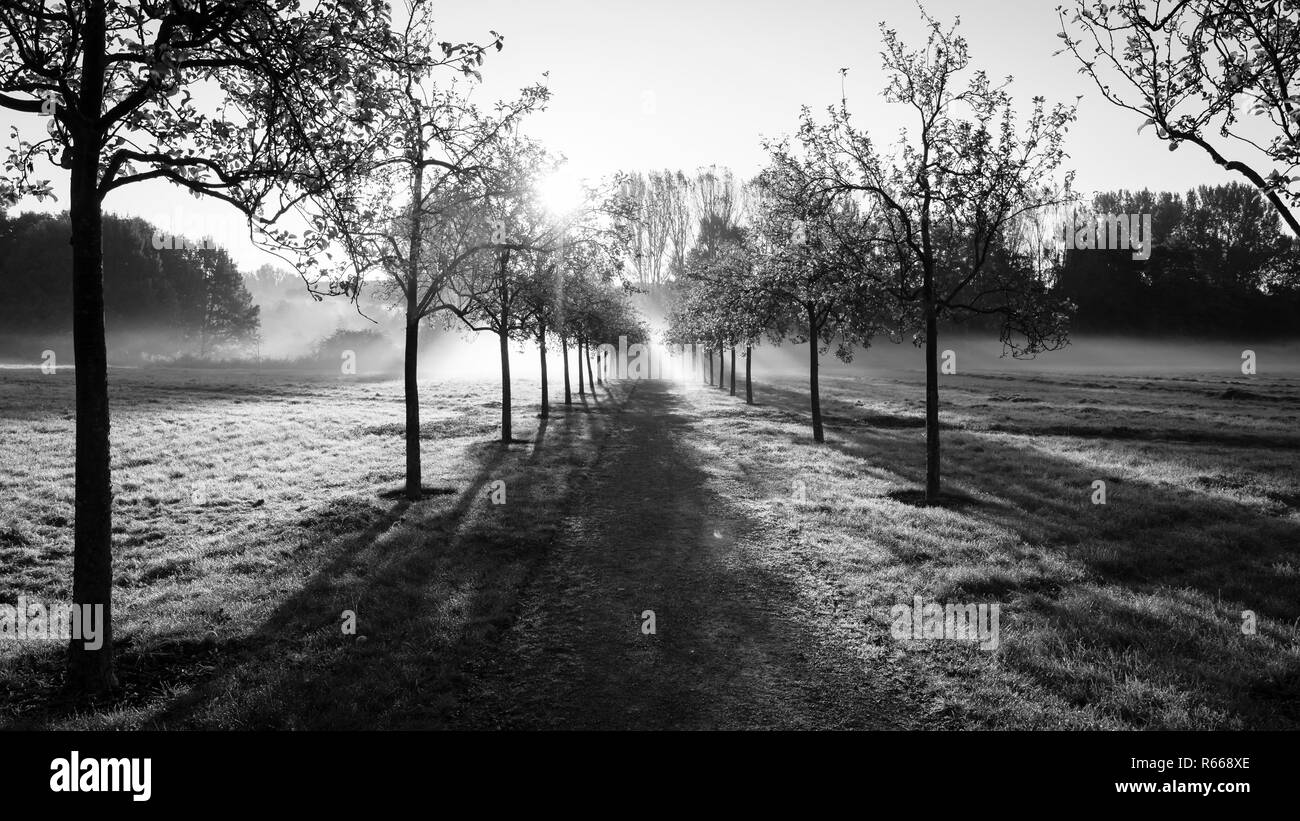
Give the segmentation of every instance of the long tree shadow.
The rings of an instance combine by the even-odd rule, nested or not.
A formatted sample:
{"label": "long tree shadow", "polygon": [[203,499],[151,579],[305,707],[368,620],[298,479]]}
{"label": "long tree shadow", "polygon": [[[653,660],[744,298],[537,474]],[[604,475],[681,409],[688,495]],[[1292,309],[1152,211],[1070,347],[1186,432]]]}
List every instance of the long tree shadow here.
{"label": "long tree shadow", "polygon": [[[864,651],[825,631],[811,603],[815,592],[801,588],[778,540],[766,538],[757,522],[711,487],[702,456],[689,441],[698,420],[681,395],[651,381],[641,391],[593,474],[580,502],[582,515],[561,533],[561,545],[529,589],[518,627],[507,636],[500,651],[478,665],[458,726],[521,728],[881,728],[923,725],[927,712],[921,701],[922,687],[899,668],[888,678],[864,667]],[[864,637],[863,645],[884,641],[879,631]],[[652,634],[645,626],[652,616],[657,626]]]}
{"label": "long tree shadow", "polygon": [[615,395],[611,384],[605,383],[598,386],[604,391],[604,402],[594,386],[583,394],[575,394],[575,401],[572,407],[566,407],[566,410],[579,409],[585,413],[599,413],[605,411],[608,403]]}
{"label": "long tree shadow", "polygon": [[[1033,423],[1021,431],[948,430],[944,436],[944,485],[970,502],[950,509],[901,513],[887,505],[924,485],[925,471],[924,431],[888,424],[829,429],[826,447],[847,458],[862,477],[870,477],[881,504],[874,537],[892,551],[900,564],[941,579],[940,591],[962,602],[982,597],[1017,602],[1039,614],[1034,641],[1081,648],[1114,668],[1107,673],[1098,661],[1089,676],[1069,667],[1070,653],[1037,647],[1018,656],[1023,667],[1072,705],[1099,699],[1103,688],[1122,689],[1121,679],[1197,683],[1195,696],[1225,710],[1248,726],[1293,726],[1300,721],[1300,664],[1266,644],[1242,642],[1241,613],[1248,611],[1268,625],[1273,648],[1291,644],[1300,610],[1300,573],[1295,572],[1295,545],[1300,542],[1300,512],[1260,499],[1226,499],[1195,483],[1188,487],[1157,481],[1134,471],[1096,468],[1085,457],[1070,458]],[[1172,462],[1189,453],[1190,445],[1144,439]],[[796,390],[767,389],[783,412],[805,400]],[[1130,706],[1117,711],[1138,726],[1153,718]],[[1106,504],[1094,504],[1097,480],[1107,483]],[[848,403],[831,400],[831,406],[848,410]],[[755,413],[750,424],[760,425],[764,415]]]}
{"label": "long tree shadow", "polygon": [[[563,511],[571,464],[566,449],[584,450],[590,457],[593,432],[586,422],[560,420],[553,440],[554,458],[534,449],[530,457],[488,441],[475,447],[472,470],[457,496],[398,503],[363,532],[330,541],[321,550],[329,558],[244,639],[218,647],[218,674],[178,697],[152,717],[151,725],[256,728],[362,728],[436,725],[451,705],[463,658],[510,623],[519,590],[548,545]],[[348,616],[355,616],[355,632],[349,632]]]}
{"label": "long tree shadow", "polygon": [[[1300,521],[1283,509],[1271,514],[1258,505],[1226,500],[1202,490],[1177,488],[1130,473],[1119,477],[1052,454],[1050,445],[1015,444],[1006,437],[991,438],[977,431],[948,430],[945,435],[943,478],[945,487],[969,500],[962,513],[1012,531],[1027,541],[1057,546],[1107,579],[1143,585],[1172,584],[1193,586],[1213,596],[1228,596],[1254,602],[1271,616],[1291,620],[1300,617],[1300,575],[1279,572],[1276,565],[1294,559],[1292,546],[1300,539]],[[889,426],[842,429],[827,439],[828,446],[899,478],[896,495],[925,485],[924,431],[902,435]],[[1095,480],[1108,481],[1107,504],[1092,503]],[[1088,548],[1100,541],[1142,548],[1107,552]],[[1018,434],[1029,437],[1040,435],[1035,427]]]}
{"label": "long tree shadow", "polygon": [[545,417],[539,417],[538,425],[532,441],[532,446],[529,464],[536,464],[543,454],[545,447],[545,442],[547,431],[550,425],[550,416]]}

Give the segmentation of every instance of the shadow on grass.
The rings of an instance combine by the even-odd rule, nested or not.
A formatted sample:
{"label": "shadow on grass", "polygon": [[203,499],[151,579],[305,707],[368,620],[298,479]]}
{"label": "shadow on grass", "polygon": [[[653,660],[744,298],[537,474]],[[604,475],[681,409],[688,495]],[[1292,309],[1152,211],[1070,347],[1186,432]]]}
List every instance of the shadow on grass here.
{"label": "shadow on grass", "polygon": [[[1011,530],[1029,542],[1054,544],[1110,580],[1143,584],[1176,584],[1194,587],[1212,596],[1228,596],[1253,603],[1275,618],[1290,620],[1300,617],[1300,575],[1279,573],[1275,566],[1294,557],[1292,546],[1300,540],[1300,524],[1289,518],[1262,513],[1261,508],[1133,477],[1106,476],[1077,462],[1052,456],[1046,449],[987,442],[978,430],[949,430],[943,435],[943,492],[969,515]],[[915,503],[925,482],[925,446],[923,430],[907,436],[857,429],[851,432],[828,430],[828,446],[898,477],[903,486],[886,494],[904,503]],[[1093,481],[1104,478],[1111,484],[1107,505],[1092,505]],[[1133,548],[1110,555],[1084,550],[1089,543],[1110,541]],[[1005,432],[1028,436],[1042,435],[1038,427]],[[791,403],[799,398],[795,391],[782,391]]]}
{"label": "shadow on grass", "polygon": [[1300,436],[1255,435],[1222,431],[1183,431],[1148,428],[1138,428],[1122,425],[1101,426],[1079,425],[1040,425],[1029,428],[1022,426],[993,423],[986,428],[991,432],[1008,432],[1026,435],[1059,436],[1157,443],[1218,445],[1231,447],[1262,448],[1273,450],[1300,450]]}
{"label": "shadow on grass", "polygon": [[[427,498],[444,495],[454,495],[460,492],[455,488],[430,486],[428,485],[422,485],[420,489],[421,494],[421,498]],[[398,487],[382,491],[378,494],[378,498],[389,500],[397,500],[410,501],[406,499],[406,492],[404,487]]]}
{"label": "shadow on grass", "polygon": [[[921,725],[926,712],[917,687],[900,685],[901,669],[888,678],[865,668],[854,647],[827,635],[808,607],[808,594],[785,567],[784,545],[760,538],[761,529],[742,509],[710,487],[702,456],[690,441],[698,418],[683,398],[660,383],[636,383],[637,401],[623,410],[620,424],[579,502],[581,516],[532,585],[519,624],[504,641],[500,652],[478,665],[458,727],[526,729],[887,728]],[[653,610],[659,627],[652,635],[642,630],[646,611]]]}
{"label": "shadow on grass", "polygon": [[[1300,662],[1285,648],[1294,641],[1294,625],[1300,617],[1300,575],[1295,568],[1300,519],[1294,509],[1272,514],[1261,505],[1218,497],[1195,485],[1182,487],[1127,473],[1121,478],[1055,452],[1056,444],[1032,438],[1056,432],[1053,426],[1031,422],[1004,432],[1027,437],[1016,440],[974,428],[944,432],[943,475],[945,492],[971,501],[933,513],[935,528],[958,528],[972,535],[953,539],[946,551],[920,551],[906,538],[883,542],[899,561],[946,580],[945,593],[959,597],[992,595],[1020,602],[1033,614],[1027,639],[1012,653],[1015,664],[1071,704],[1106,703],[1111,714],[1132,725],[1286,727],[1300,722]],[[884,499],[915,505],[925,481],[925,432],[856,426],[828,428],[827,447],[849,458],[864,475],[885,476]],[[1163,449],[1166,459],[1189,453],[1189,442],[1250,445],[1264,453],[1274,445],[1272,437],[1227,436],[1193,429],[1156,437],[1112,436],[1121,449],[1130,440]],[[765,387],[779,416],[807,404],[800,390]],[[1260,642],[1241,632],[1241,612],[1251,611],[1260,619]],[[1106,504],[1092,504],[1093,482],[1101,478],[1109,484]],[[856,396],[823,400],[840,414]],[[1180,719],[1180,711],[1193,702],[1201,712]],[[765,422],[766,414],[754,413],[753,423]]]}
{"label": "shadow on grass", "polygon": [[[489,441],[473,446],[471,475],[456,495],[394,504],[362,532],[332,539],[327,526],[316,531],[324,563],[249,635],[218,647],[215,675],[175,698],[151,717],[146,726],[225,728],[364,728],[438,726],[453,706],[464,659],[489,642],[512,621],[520,589],[548,547],[565,505],[572,463],[568,449],[590,452],[590,425],[576,420],[540,427],[537,443],[549,428],[555,457],[548,461],[535,449],[529,458]],[[355,614],[356,634],[344,633],[344,610]],[[502,488],[505,504],[494,504],[492,490]]]}
{"label": "shadow on grass", "polygon": [[901,503],[914,507],[937,507],[958,510],[976,507],[982,504],[988,505],[987,500],[982,500],[962,491],[941,488],[938,498],[933,501],[927,501],[925,491],[920,488],[904,488],[891,491],[885,494],[889,498]]}
{"label": "shadow on grass", "polygon": [[529,464],[536,464],[543,454],[545,449],[547,432],[551,423],[551,416],[539,417],[538,425],[532,441],[532,448],[529,460]]}

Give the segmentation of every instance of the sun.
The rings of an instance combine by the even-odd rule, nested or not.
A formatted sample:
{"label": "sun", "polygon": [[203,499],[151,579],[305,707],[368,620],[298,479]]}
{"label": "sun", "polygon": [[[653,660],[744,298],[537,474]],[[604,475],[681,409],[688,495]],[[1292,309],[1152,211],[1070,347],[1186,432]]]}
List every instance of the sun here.
{"label": "sun", "polygon": [[586,199],[586,191],[582,180],[569,167],[561,167],[549,175],[541,179],[537,186],[537,192],[544,207],[553,215],[569,214],[581,207]]}

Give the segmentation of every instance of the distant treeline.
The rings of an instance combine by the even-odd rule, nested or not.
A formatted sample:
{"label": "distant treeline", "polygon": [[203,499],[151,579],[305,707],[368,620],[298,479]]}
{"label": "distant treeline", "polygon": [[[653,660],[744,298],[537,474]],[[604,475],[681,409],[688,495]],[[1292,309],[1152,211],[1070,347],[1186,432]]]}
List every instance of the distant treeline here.
{"label": "distant treeline", "polygon": [[1065,250],[1058,262],[1057,288],[1078,307],[1071,327],[1075,332],[1153,335],[1191,335],[1207,337],[1288,336],[1300,333],[1300,248],[1282,229],[1275,210],[1250,185],[1232,184],[1213,187],[1200,186],[1186,194],[1118,191],[1098,194],[1092,204],[1094,214],[1150,214],[1154,246],[1149,260],[1134,260],[1132,250]]}
{"label": "distant treeline", "polygon": [[[1071,328],[1081,333],[1222,337],[1295,335],[1300,327],[1300,246],[1283,231],[1274,211],[1250,185],[1233,184],[1198,188],[1186,193],[1114,191],[1096,195],[1091,204],[1092,214],[1151,214],[1152,250],[1149,260],[1134,259],[1132,250],[1060,250],[1061,223],[1048,220],[1041,223],[1045,242],[1056,237],[1056,288],[1078,307]],[[110,334],[150,333],[152,353],[206,356],[218,349],[247,346],[260,331],[259,310],[245,283],[264,283],[267,291],[257,300],[287,310],[285,300],[302,292],[296,278],[275,276],[268,268],[246,281],[227,252],[220,248],[155,249],[155,226],[142,219],[105,216],[103,234],[106,319]],[[71,330],[71,265],[69,216],[26,213],[10,218],[0,209],[0,294],[0,334],[65,334]],[[724,173],[700,175],[703,180],[683,191],[731,191],[735,183]],[[721,199],[728,213],[739,204],[730,196],[697,196],[708,207]],[[327,333],[339,320],[322,315],[314,334]],[[685,247],[702,239],[692,236],[676,238]],[[978,318],[964,324],[973,330],[982,324]],[[655,232],[670,241],[673,231]]]}
{"label": "distant treeline", "polygon": [[[105,216],[103,222],[103,263],[106,325],[110,335],[148,333],[157,354],[195,354],[202,357],[221,347],[245,345],[255,337],[259,327],[259,312],[235,263],[225,249],[193,247],[155,249],[155,226],[142,219]],[[0,209],[0,292],[8,296],[0,301],[0,332],[11,334],[62,334],[72,328],[72,267],[69,214],[54,215],[26,213],[10,218]],[[190,238],[199,246],[203,238]]]}

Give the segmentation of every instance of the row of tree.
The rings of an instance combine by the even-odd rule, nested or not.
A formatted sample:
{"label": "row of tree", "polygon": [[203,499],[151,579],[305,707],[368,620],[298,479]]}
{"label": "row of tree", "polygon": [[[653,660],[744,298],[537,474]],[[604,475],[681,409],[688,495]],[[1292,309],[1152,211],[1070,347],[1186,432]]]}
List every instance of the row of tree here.
{"label": "row of tree", "polygon": [[[1095,332],[1187,334],[1225,337],[1293,334],[1300,315],[1300,254],[1268,201],[1250,186],[1235,184],[1194,189],[1185,196],[1164,192],[1109,192],[1096,195],[1088,208],[1072,202],[1070,220],[1059,220],[1060,204],[1047,200],[989,237],[983,269],[951,214],[930,214],[931,233],[941,265],[954,267],[935,273],[978,298],[945,300],[937,312],[940,330],[959,323],[974,331],[998,331],[1031,354],[1063,344],[1067,315],[1072,328]],[[751,348],[765,338],[774,343],[813,341],[809,361],[813,438],[823,440],[817,381],[818,354],[832,344],[844,362],[881,331],[895,341],[926,339],[914,281],[916,261],[906,235],[863,213],[863,201],[846,195],[854,181],[829,175],[808,158],[833,131],[804,131],[811,139],[797,160],[784,144],[775,148],[771,167],[744,186],[744,208],[733,223],[702,220],[682,274],[675,281],[667,342],[704,344],[704,382],[713,385],[716,356],[719,387],[724,385],[723,361],[731,353],[731,394],[735,396],[737,345],[743,349],[746,401],[753,403]],[[1077,219],[1119,215],[1151,214],[1150,259],[1134,259],[1134,249],[1065,249],[1064,233]],[[964,273],[972,278],[965,286],[955,277]]]}
{"label": "row of tree", "polygon": [[1068,305],[1053,292],[1051,277],[1017,239],[1020,227],[1043,212],[1070,202],[1070,174],[1060,177],[1062,141],[1075,110],[1035,99],[1025,125],[1017,126],[1008,93],[971,68],[965,40],[927,16],[929,35],[924,49],[907,49],[892,30],[882,26],[887,101],[908,105],[918,124],[894,150],[880,148],[852,122],[846,101],[830,109],[824,122],[805,109],[796,138],[767,143],[770,161],[750,187],[746,225],[700,222],[701,241],[687,260],[670,324],[669,341],[698,343],[722,355],[737,348],[749,349],[760,340],[809,342],[810,401],[814,441],[824,441],[818,381],[818,355],[833,345],[844,362],[881,334],[897,341],[907,337],[925,348],[927,462],[925,499],[936,504],[940,494],[939,387],[939,323],[973,316],[995,318],[1003,344],[1016,356],[1030,356],[1065,345]]}
{"label": "row of tree", "polygon": [[536,185],[558,162],[519,132],[520,120],[546,103],[547,89],[537,85],[484,111],[471,101],[469,91],[488,55],[504,47],[497,32],[485,42],[447,42],[437,37],[428,0],[408,0],[397,18],[384,0],[321,0],[308,4],[250,0],[237,3],[93,0],[54,4],[0,0],[0,106],[28,115],[37,137],[16,141],[0,176],[0,206],[53,196],[53,183],[38,176],[51,163],[67,172],[69,214],[52,249],[71,249],[71,306],[76,384],[76,446],[73,603],[103,607],[103,642],[96,649],[74,640],[69,646],[67,685],[75,694],[94,695],[113,689],[112,509],[105,309],[104,203],[117,189],[155,179],[228,204],[247,218],[250,237],[294,264],[313,296],[341,295],[355,300],[365,286],[383,287],[405,316],[407,495],[420,497],[419,404],[415,377],[420,325],[435,316],[501,337],[503,381],[502,438],[510,441],[508,339],[529,336],[578,348],[580,392],[591,384],[589,344],[601,334],[640,333],[624,292],[612,283],[618,264],[610,249],[625,221],[607,214],[614,200],[593,195],[571,214],[546,214]]}
{"label": "row of tree", "polygon": [[[314,293],[355,297],[368,288],[404,316],[406,497],[421,498],[420,394],[417,377],[420,329],[430,320],[497,337],[500,356],[501,442],[512,442],[510,341],[536,342],[542,363],[542,415],[549,414],[548,342],[559,346],[564,364],[565,402],[572,404],[569,348],[576,347],[579,395],[591,384],[590,345],[609,333],[641,334],[626,292],[618,283],[628,224],[615,182],[581,186],[562,208],[544,195],[565,162],[522,132],[525,118],[544,107],[550,94],[543,85],[528,86],[517,98],[483,110],[471,101],[466,81],[434,82],[434,76],[459,54],[455,45],[436,40],[431,3],[417,2],[375,67],[383,104],[371,110],[341,182],[309,197],[306,208],[318,233],[314,240],[290,248],[305,260]],[[474,78],[483,60],[483,48],[470,61]],[[342,249],[333,260],[314,251]],[[499,35],[488,48],[501,48]]]}
{"label": "row of tree", "polygon": [[[1151,259],[1134,261],[1131,250],[1066,250],[1049,239],[1053,218],[1078,206],[1070,172],[1059,178],[1062,138],[1075,110],[1035,99],[1023,130],[1018,127],[1004,86],[994,86],[982,72],[958,84],[969,63],[965,42],[930,19],[927,47],[910,52],[883,26],[886,100],[907,105],[917,124],[892,151],[883,151],[852,124],[844,101],[820,123],[805,110],[796,139],[768,145],[772,161],[750,188],[748,224],[718,231],[726,250],[696,254],[684,267],[670,324],[670,341],[699,341],[721,352],[739,345],[748,348],[763,338],[809,342],[813,438],[823,441],[817,379],[818,353],[833,343],[844,361],[880,333],[925,346],[927,464],[925,498],[934,503],[939,494],[938,337],[941,326],[963,319],[996,330],[1013,356],[1032,356],[1066,344],[1066,322],[1076,310],[1089,330],[1261,335],[1292,332],[1300,307],[1300,262],[1278,219],[1296,233],[1296,167],[1300,160],[1300,107],[1292,85],[1300,65],[1300,21],[1282,0],[1250,4],[1189,0],[1162,11],[1135,0],[1107,3],[1077,0],[1073,14],[1062,13],[1062,38],[1107,100],[1140,114],[1172,151],[1188,142],[1252,184],[1200,188],[1186,195],[1116,192],[1095,197],[1094,214],[1153,214]],[[1263,117],[1274,132],[1267,143],[1239,128],[1238,114],[1244,107]],[[1128,97],[1102,79],[1109,68],[1134,94]],[[1261,156],[1246,160],[1231,157],[1232,148],[1254,148]],[[1237,144],[1216,146],[1211,129]]]}
{"label": "row of tree", "polygon": [[[313,196],[322,196],[350,172],[354,146],[384,96],[371,69],[390,44],[394,25],[387,3],[329,0],[313,3],[84,0],[76,3],[33,3],[28,0],[0,0],[0,107],[26,115],[22,135],[7,152],[0,180],[0,202],[9,207],[26,197],[53,197],[53,182],[41,176],[51,164],[66,172],[70,230],[59,245],[71,248],[73,344],[76,386],[75,505],[72,599],[75,605],[103,608],[103,644],[93,649],[75,640],[69,644],[67,685],[76,694],[100,694],[113,688],[112,499],[103,245],[104,204],[115,191],[147,181],[165,180],[197,196],[221,200],[247,216],[251,228],[269,229]],[[447,60],[454,68],[470,72],[482,46],[451,46]],[[308,226],[304,246],[315,237]]]}

